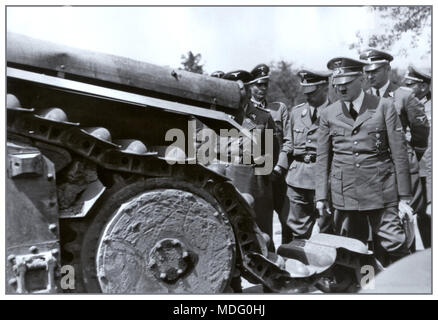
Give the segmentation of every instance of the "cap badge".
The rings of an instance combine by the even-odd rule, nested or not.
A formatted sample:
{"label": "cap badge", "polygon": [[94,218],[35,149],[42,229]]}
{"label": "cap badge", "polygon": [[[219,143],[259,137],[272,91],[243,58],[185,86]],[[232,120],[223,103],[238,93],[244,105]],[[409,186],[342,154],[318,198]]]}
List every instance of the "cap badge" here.
{"label": "cap badge", "polygon": [[334,64],[335,67],[340,68],[342,65],[342,60],[337,60],[339,61],[335,61]]}

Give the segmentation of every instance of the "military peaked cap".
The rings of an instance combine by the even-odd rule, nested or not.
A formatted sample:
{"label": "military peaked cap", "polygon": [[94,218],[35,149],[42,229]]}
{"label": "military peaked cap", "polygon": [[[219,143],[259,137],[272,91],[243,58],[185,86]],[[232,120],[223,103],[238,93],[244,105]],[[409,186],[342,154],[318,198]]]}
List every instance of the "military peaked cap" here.
{"label": "military peaked cap", "polygon": [[405,83],[407,84],[420,83],[425,83],[430,84],[431,80],[431,76],[430,75],[420,71],[414,67],[410,66],[404,77],[405,79]]}
{"label": "military peaked cap", "polygon": [[265,64],[259,64],[251,71],[252,79],[250,82],[250,84],[255,83],[265,83],[269,81],[269,76],[270,68]]}
{"label": "military peaked cap", "polygon": [[324,84],[329,82],[329,78],[331,74],[331,72],[320,72],[305,70],[303,69],[298,72],[298,76],[300,76],[301,81],[300,83],[303,88],[303,92],[306,93],[310,93],[314,91],[318,88],[318,85]]}
{"label": "military peaked cap", "polygon": [[363,71],[363,67],[367,64],[362,61],[344,57],[338,57],[330,60],[327,64],[328,69],[333,70],[333,75],[332,73],[333,80],[333,84],[336,85],[345,84],[350,82],[357,78]]}
{"label": "military peaked cap", "polygon": [[214,72],[209,76],[220,78],[223,78],[225,74],[223,71],[216,71]]}
{"label": "military peaked cap", "polygon": [[224,75],[223,78],[224,79],[233,81],[237,81],[239,80],[243,82],[245,84],[252,80],[252,77],[250,73],[244,70],[237,70],[235,71],[229,72]]}
{"label": "military peaked cap", "polygon": [[393,60],[393,56],[390,54],[386,52],[380,50],[374,49],[367,49],[360,54],[360,59],[366,61],[367,61],[367,65],[364,67],[364,71],[372,71],[377,69],[386,64],[388,64]]}

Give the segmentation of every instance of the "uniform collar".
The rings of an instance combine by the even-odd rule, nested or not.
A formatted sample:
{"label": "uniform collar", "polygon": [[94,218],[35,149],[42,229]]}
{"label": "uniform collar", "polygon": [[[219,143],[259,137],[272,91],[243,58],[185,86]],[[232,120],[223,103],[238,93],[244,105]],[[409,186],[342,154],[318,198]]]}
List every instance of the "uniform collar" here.
{"label": "uniform collar", "polygon": [[[388,88],[390,84],[390,83],[389,79],[385,84],[386,85],[382,86],[379,90],[380,96],[381,97],[384,95]],[[373,87],[372,90],[373,95],[377,95],[376,92],[377,89]]]}
{"label": "uniform collar", "polygon": [[[317,107],[318,116],[321,111],[321,109],[325,107],[329,104],[328,100],[327,99],[324,103]],[[310,112],[310,116],[313,115],[315,108],[316,107],[309,105],[311,104],[308,104]]]}
{"label": "uniform collar", "polygon": [[251,102],[256,106],[261,108],[265,108],[266,106],[266,100],[259,101],[255,100],[252,96],[251,98]]}
{"label": "uniform collar", "polygon": [[423,105],[427,103],[429,100],[427,96],[424,96],[420,101]]}
{"label": "uniform collar", "polygon": [[[352,101],[354,109],[359,113],[360,110],[363,103],[364,97],[364,92],[362,89],[361,92],[359,96],[353,101]],[[350,102],[346,103],[348,110],[350,106],[349,107]]]}

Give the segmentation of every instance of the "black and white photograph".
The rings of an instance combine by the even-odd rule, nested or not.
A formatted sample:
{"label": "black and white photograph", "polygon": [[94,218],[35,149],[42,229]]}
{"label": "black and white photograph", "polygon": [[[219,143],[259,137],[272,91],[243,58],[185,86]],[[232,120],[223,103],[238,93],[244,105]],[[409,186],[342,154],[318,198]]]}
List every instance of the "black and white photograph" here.
{"label": "black and white photograph", "polygon": [[[97,298],[112,295],[200,296],[261,297],[329,296],[404,295],[432,295],[432,5],[382,5],[321,5],[129,5],[5,5],[4,163],[4,284],[6,299],[19,299],[24,296],[91,296]],[[264,306],[253,303],[245,306],[219,305],[214,313],[265,316]],[[212,316],[213,310],[192,309],[179,303],[172,315]]]}

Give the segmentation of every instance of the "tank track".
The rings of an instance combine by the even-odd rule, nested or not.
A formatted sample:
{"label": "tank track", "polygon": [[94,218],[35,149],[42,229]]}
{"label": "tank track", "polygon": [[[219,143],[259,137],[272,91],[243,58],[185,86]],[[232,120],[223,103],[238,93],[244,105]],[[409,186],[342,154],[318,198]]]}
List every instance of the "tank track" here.
{"label": "tank track", "polygon": [[[190,183],[205,190],[218,201],[226,214],[223,218],[224,223],[231,223],[236,239],[236,266],[242,276],[252,283],[262,284],[268,292],[303,292],[303,286],[308,286],[308,280],[302,280],[292,279],[289,273],[267,259],[267,251],[263,237],[253,218],[253,210],[237,190],[227,178],[201,165],[194,165],[168,164],[165,159],[158,157],[156,153],[136,154],[124,151],[121,146],[102,139],[89,133],[77,123],[47,119],[34,109],[14,108],[7,108],[7,133],[29,138],[33,143],[40,142],[55,146],[94,163],[106,174],[117,177],[141,178],[148,177],[170,177]],[[67,225],[78,235],[84,234],[88,223],[75,221]],[[65,249],[74,255],[78,255],[81,249],[76,240],[66,244]],[[61,221],[62,225],[66,225],[65,221]]]}

